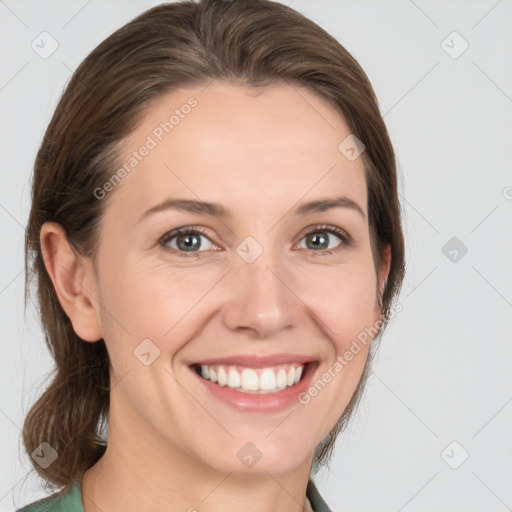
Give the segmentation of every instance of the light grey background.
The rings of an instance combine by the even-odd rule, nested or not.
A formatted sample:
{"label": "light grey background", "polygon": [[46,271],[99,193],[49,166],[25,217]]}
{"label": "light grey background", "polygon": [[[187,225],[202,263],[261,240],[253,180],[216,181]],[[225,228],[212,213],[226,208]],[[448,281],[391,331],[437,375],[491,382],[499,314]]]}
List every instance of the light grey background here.
{"label": "light grey background", "polygon": [[[383,336],[380,352],[363,401],[349,429],[340,437],[330,470],[323,471],[315,478],[321,493],[335,511],[353,512],[512,511],[512,171],[512,0],[434,1],[315,1],[295,0],[283,2],[308,16],[337,38],[357,59],[372,81],[396,151],[400,171],[407,251],[407,273],[399,302],[403,308]],[[32,304],[23,314],[23,240],[29,208],[29,183],[36,152],[58,99],[73,70],[98,43],[135,16],[159,1],[28,1],[0,0],[0,144],[1,156],[0,211],[1,240],[0,309],[2,332],[0,511],[8,511],[46,495],[30,470],[29,458],[22,449],[20,431],[25,413],[48,381],[52,363]],[[49,32],[59,45],[54,54],[43,60],[30,46],[43,30]],[[465,256],[459,251],[445,256],[442,247],[454,236],[469,249]],[[461,55],[454,58],[464,47],[464,40],[470,45]]]}

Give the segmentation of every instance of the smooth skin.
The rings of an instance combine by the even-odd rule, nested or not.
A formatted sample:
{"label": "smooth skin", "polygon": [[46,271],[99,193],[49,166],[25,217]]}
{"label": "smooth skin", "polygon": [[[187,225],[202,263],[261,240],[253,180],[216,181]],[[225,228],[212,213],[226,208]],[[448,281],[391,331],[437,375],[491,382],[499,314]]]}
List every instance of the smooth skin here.
{"label": "smooth skin", "polygon": [[[109,202],[101,224],[101,236],[96,268],[88,258],[76,257],[58,223],[46,223],[40,231],[45,263],[61,303],[78,336],[90,344],[104,338],[112,361],[108,451],[82,478],[82,496],[86,512],[160,512],[197,510],[201,512],[293,512],[302,510],[315,446],[327,435],[345,409],[359,381],[368,355],[369,343],[307,404],[298,403],[276,414],[249,413],[235,410],[209,393],[188,366],[197,361],[240,354],[269,355],[284,352],[312,356],[319,364],[313,383],[346,351],[358,334],[377,323],[381,314],[375,301],[377,287],[382,287],[389,271],[390,253],[387,247],[378,282],[370,246],[365,175],[362,158],[350,162],[337,147],[351,133],[347,124],[332,106],[311,91],[276,83],[257,93],[236,83],[215,81],[206,86],[172,91],[155,102],[122,147],[121,165],[145,142],[154,129],[192,96],[199,102],[103,200]],[[145,211],[169,197],[216,202],[232,213],[230,219],[167,209],[138,220]],[[292,211],[308,201],[344,196],[358,204],[364,214],[348,207],[296,216]],[[187,226],[205,231],[192,238],[197,248],[191,252],[175,237],[163,245],[157,241],[172,229]],[[239,255],[236,248],[250,235],[264,251],[250,264]],[[241,463],[236,453],[249,441],[261,451],[263,457],[250,468]],[[147,366],[133,352],[147,338],[161,350],[159,356]],[[339,227],[354,241],[350,246],[335,234],[316,229],[317,225]],[[315,244],[315,235],[328,238],[319,249]]]}

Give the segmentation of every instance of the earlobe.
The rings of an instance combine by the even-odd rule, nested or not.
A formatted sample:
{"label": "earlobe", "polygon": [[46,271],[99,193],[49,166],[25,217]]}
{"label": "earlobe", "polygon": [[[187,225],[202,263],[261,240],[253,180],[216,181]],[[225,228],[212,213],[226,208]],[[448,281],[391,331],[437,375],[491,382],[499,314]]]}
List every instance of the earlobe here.
{"label": "earlobe", "polygon": [[60,224],[53,222],[45,222],[41,228],[40,237],[41,250],[46,269],[50,277],[59,301],[66,314],[69,318],[77,335],[85,341],[95,342],[102,338],[101,326],[95,290],[85,289],[84,282],[93,283],[94,279],[89,275],[92,271],[91,265],[87,265],[83,258],[79,257],[69,243],[64,229]]}

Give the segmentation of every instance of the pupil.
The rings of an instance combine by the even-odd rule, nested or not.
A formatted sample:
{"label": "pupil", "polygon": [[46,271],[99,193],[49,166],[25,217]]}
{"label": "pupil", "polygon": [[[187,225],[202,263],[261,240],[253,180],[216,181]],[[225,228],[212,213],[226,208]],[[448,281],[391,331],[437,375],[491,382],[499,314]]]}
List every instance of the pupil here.
{"label": "pupil", "polygon": [[[317,247],[319,247],[319,245],[326,246],[322,248],[326,248],[327,246],[328,245],[327,238],[325,235],[321,235],[315,234],[311,236],[315,239],[321,238],[322,240],[323,238],[323,243],[318,244],[316,241],[312,243]],[[326,244],[327,241],[327,245]]]}
{"label": "pupil", "polygon": [[[178,243],[178,245],[180,241],[185,240],[185,246],[184,250],[188,251],[195,248],[195,247],[199,247],[200,244],[198,236],[193,234],[186,234],[179,237]],[[194,240],[195,238],[195,242],[193,241],[190,240]]]}

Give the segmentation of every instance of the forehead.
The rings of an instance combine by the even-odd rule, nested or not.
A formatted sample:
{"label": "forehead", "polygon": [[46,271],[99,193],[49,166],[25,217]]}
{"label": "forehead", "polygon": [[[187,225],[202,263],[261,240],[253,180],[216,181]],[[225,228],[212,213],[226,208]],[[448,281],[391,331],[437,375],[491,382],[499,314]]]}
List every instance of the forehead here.
{"label": "forehead", "polygon": [[116,194],[122,196],[132,212],[139,212],[149,204],[170,195],[212,201],[225,200],[252,208],[252,213],[280,201],[289,207],[299,201],[332,192],[353,196],[366,211],[366,186],[362,159],[348,160],[340,150],[338,145],[352,133],[345,120],[332,105],[312,91],[287,84],[276,84],[257,90],[231,83],[215,81],[204,87],[177,89],[157,99],[148,109],[136,129],[122,144],[120,163],[128,171],[117,188]]}

